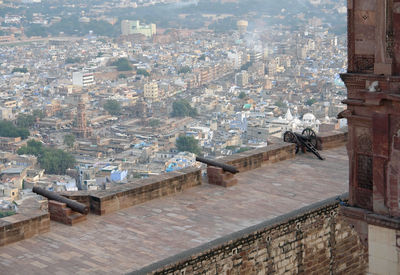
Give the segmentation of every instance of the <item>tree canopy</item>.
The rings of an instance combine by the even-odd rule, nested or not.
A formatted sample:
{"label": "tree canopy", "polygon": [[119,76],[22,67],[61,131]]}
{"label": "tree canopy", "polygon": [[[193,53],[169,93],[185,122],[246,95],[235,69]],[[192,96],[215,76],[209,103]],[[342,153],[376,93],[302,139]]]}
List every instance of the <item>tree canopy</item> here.
{"label": "tree canopy", "polygon": [[191,72],[191,68],[188,66],[184,66],[182,67],[178,70],[178,74],[185,74],[189,72]]}
{"label": "tree canopy", "polygon": [[64,138],[63,143],[69,147],[72,148],[75,142],[75,136],[72,134],[68,134],[64,136]]}
{"label": "tree canopy", "polygon": [[279,100],[280,101],[277,101],[273,104],[276,106],[280,108],[283,108],[287,106],[283,101]]}
{"label": "tree canopy", "polygon": [[72,64],[81,62],[81,61],[80,57],[68,57],[67,59],[66,57],[65,64]]}
{"label": "tree canopy", "polygon": [[185,100],[179,100],[174,102],[173,103],[173,109],[171,115],[173,117],[183,117],[188,116],[193,117],[197,116],[197,110],[191,106],[189,102]]}
{"label": "tree canopy", "polygon": [[47,37],[49,35],[57,35],[61,32],[68,35],[85,35],[92,31],[95,35],[107,36],[112,37],[119,34],[119,29],[117,25],[113,26],[108,22],[104,20],[92,20],[89,22],[80,22],[79,17],[74,15],[75,16],[63,17],[61,21],[53,24],[49,27],[43,26],[39,24],[28,24],[26,27],[25,33],[28,37],[35,36]]}
{"label": "tree canopy", "polygon": [[249,68],[252,64],[252,62],[248,62],[244,64],[243,64],[240,69],[241,70],[248,70]]}
{"label": "tree canopy", "polygon": [[316,101],[316,99],[312,98],[310,99],[309,99],[304,103],[308,106],[309,106],[313,105]]}
{"label": "tree canopy", "polygon": [[176,147],[178,151],[182,152],[187,151],[195,154],[198,155],[201,153],[201,150],[199,146],[198,140],[191,136],[179,136],[176,141]]}
{"label": "tree canopy", "polygon": [[111,63],[112,66],[116,66],[117,67],[117,71],[131,71],[133,68],[131,64],[127,58],[119,58],[119,59]]}
{"label": "tree canopy", "polygon": [[18,149],[17,152],[20,155],[33,155],[39,157],[43,152],[43,146],[42,142],[31,139],[31,140],[28,141],[26,146],[24,146]]}
{"label": "tree canopy", "polygon": [[109,101],[108,99],[104,105],[104,109],[111,115],[115,115],[117,116],[121,114],[121,107],[120,103],[116,100],[110,99]]}
{"label": "tree canopy", "polygon": [[241,91],[238,97],[240,99],[244,99],[246,97],[246,93],[242,91],[242,93]]}
{"label": "tree canopy", "polygon": [[18,149],[17,152],[20,155],[24,154],[36,156],[41,168],[45,169],[46,173],[51,174],[64,174],[68,168],[73,168],[75,164],[75,158],[70,154],[62,150],[46,147],[39,141],[29,140],[26,145]]}
{"label": "tree canopy", "polygon": [[37,119],[41,119],[44,118],[44,113],[40,110],[34,110],[32,114],[19,114],[17,117],[16,121],[16,125],[21,128],[28,128],[32,127],[35,123]]}
{"label": "tree canopy", "polygon": [[136,72],[136,74],[140,75],[149,76],[150,76],[150,73],[146,70],[142,69],[138,69]]}
{"label": "tree canopy", "polygon": [[22,139],[26,139],[29,135],[30,134],[28,130],[25,128],[16,127],[11,121],[3,120],[1,121],[0,122],[0,136],[3,137],[21,137]]}
{"label": "tree canopy", "polygon": [[28,72],[27,68],[22,67],[20,68],[13,68],[12,72],[11,73],[17,72],[26,73]]}
{"label": "tree canopy", "polygon": [[48,32],[48,28],[45,27],[39,24],[31,24],[26,27],[25,34],[27,37],[38,36],[43,37],[47,37],[49,33]]}
{"label": "tree canopy", "polygon": [[151,119],[149,122],[149,126],[153,128],[157,127],[161,125],[161,121],[157,119]]}

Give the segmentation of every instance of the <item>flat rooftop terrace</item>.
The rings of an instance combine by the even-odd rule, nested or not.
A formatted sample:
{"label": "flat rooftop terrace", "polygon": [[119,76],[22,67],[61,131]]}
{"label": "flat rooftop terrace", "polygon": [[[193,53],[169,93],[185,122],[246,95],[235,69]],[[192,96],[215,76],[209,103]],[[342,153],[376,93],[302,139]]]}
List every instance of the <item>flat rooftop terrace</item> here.
{"label": "flat rooftop terrace", "polygon": [[320,201],[346,192],[348,187],[348,159],[346,150],[343,146],[321,152],[325,160],[321,161],[311,154],[299,154],[293,159],[266,165],[256,169],[236,174],[239,183],[233,187],[225,188],[205,183],[177,194],[156,199],[103,216],[89,215],[87,220],[72,227],[51,221],[51,232],[0,247],[0,274],[121,274],[133,271],[237,231]]}

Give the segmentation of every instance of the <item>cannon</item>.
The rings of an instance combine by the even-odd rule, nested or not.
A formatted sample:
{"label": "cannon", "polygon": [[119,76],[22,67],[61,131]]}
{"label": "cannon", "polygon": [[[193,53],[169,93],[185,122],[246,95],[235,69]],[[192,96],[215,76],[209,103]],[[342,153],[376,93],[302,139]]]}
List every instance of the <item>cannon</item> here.
{"label": "cannon", "polygon": [[307,150],[307,151],[311,152],[321,160],[325,160],[324,159],[318,152],[316,148],[317,148],[317,138],[316,134],[312,129],[308,128],[307,128],[303,130],[301,134],[290,131],[285,132],[283,137],[285,142],[292,143],[296,144],[296,155],[301,147],[303,151]]}
{"label": "cannon", "polygon": [[33,187],[32,190],[35,193],[45,197],[51,200],[53,200],[64,203],[70,208],[74,211],[78,212],[82,214],[88,214],[89,211],[89,207],[83,204],[78,202],[59,195],[57,193],[43,189],[39,187]]}
{"label": "cannon", "polygon": [[207,159],[202,157],[196,156],[196,161],[198,161],[204,163],[208,165],[219,167],[223,169],[223,170],[231,173],[234,174],[238,173],[239,171],[237,168],[231,165],[226,164],[211,160]]}

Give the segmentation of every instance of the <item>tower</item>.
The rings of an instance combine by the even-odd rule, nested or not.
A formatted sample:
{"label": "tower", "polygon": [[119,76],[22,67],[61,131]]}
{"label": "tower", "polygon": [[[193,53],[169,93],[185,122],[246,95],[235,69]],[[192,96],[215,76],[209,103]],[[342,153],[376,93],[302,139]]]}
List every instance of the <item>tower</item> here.
{"label": "tower", "polygon": [[248,22],[248,21],[243,20],[239,20],[237,23],[237,27],[240,34],[242,35],[246,33],[247,32]]}
{"label": "tower", "polygon": [[350,175],[349,182],[349,206],[343,208],[343,213],[354,226],[367,246],[369,255],[369,274],[378,274],[383,271],[378,268],[384,266],[386,274],[399,274],[400,238],[400,219],[400,78],[400,2],[396,0],[353,0],[348,2],[348,72],[341,76],[348,90],[348,98],[342,102],[347,104],[347,110],[338,115],[347,118],[349,127],[348,134],[348,148]]}
{"label": "tower", "polygon": [[77,121],[76,127],[74,130],[75,133],[77,137],[82,138],[87,138],[90,134],[90,129],[87,125],[86,110],[86,104],[83,99],[82,97],[77,106],[77,112],[76,123]]}

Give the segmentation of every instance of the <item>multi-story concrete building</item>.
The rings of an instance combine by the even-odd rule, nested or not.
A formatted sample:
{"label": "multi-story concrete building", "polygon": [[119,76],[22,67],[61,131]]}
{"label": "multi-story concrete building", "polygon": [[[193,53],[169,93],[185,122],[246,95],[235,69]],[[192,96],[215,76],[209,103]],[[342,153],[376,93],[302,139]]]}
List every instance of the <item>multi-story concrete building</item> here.
{"label": "multi-story concrete building", "polygon": [[126,35],[139,34],[145,35],[147,37],[151,37],[155,35],[156,33],[156,24],[142,25],[141,25],[139,20],[133,20],[135,21],[127,20],[122,20],[121,25],[121,29],[122,35]]}
{"label": "multi-story concrete building", "polygon": [[149,100],[155,101],[159,100],[159,92],[158,85],[156,82],[152,82],[144,85],[144,97],[147,99],[151,99]]}
{"label": "multi-story concrete building", "polygon": [[73,76],[72,79],[73,85],[81,87],[85,87],[90,86],[95,84],[94,77],[93,73],[89,72],[82,71],[78,72],[73,72]]}
{"label": "multi-story concrete building", "polygon": [[236,74],[235,77],[235,84],[240,87],[244,87],[244,86],[248,85],[248,75],[247,71],[241,71],[241,72]]}

